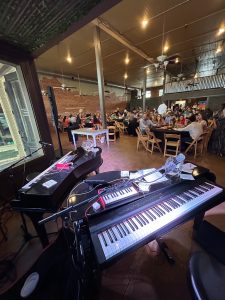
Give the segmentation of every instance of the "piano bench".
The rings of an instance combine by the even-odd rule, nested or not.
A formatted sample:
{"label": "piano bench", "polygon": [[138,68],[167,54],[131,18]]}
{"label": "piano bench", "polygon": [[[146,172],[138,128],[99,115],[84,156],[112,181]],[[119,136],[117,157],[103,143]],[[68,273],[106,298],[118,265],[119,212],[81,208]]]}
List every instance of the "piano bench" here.
{"label": "piano bench", "polygon": [[204,252],[195,252],[192,256],[189,262],[189,273],[193,292],[195,299],[200,300],[224,300],[225,294],[225,265],[219,262],[218,260]]}

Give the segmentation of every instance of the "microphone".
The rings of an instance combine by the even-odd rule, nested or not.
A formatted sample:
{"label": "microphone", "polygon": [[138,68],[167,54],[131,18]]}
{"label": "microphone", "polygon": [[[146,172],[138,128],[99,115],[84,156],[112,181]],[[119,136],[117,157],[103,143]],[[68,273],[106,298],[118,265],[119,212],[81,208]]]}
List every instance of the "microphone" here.
{"label": "microphone", "polygon": [[181,153],[179,154],[175,157],[170,157],[167,159],[165,164],[163,168],[165,172],[165,173],[169,173],[173,171],[177,168],[179,164],[183,163],[185,159],[185,155]]}
{"label": "microphone", "polygon": [[52,144],[41,141],[39,141],[39,145],[40,144],[43,146],[52,146]]}

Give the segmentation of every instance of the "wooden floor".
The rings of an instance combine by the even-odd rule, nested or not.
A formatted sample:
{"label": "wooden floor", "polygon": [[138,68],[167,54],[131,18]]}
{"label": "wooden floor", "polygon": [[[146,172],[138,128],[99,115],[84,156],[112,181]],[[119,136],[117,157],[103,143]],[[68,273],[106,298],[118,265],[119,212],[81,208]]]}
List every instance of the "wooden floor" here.
{"label": "wooden floor", "polygon": [[[190,221],[177,228],[174,229],[163,237],[170,249],[176,261],[175,265],[169,265],[162,253],[159,254],[155,241],[127,255],[112,266],[103,272],[102,282],[99,299],[103,300],[138,299],[144,300],[167,299],[192,299],[188,282],[187,269],[189,258],[193,252],[200,248],[192,239],[192,222]],[[165,162],[165,158],[161,154],[157,153],[149,154],[144,149],[136,150],[136,137],[130,137],[125,135],[120,137],[116,142],[111,142],[109,147],[105,144],[99,144],[103,150],[103,164],[100,169],[100,172],[115,170],[134,170],[160,166]],[[0,255],[7,255],[13,252],[18,248],[22,241],[22,236],[20,228],[20,219],[18,215],[14,213],[7,223],[8,231],[8,241],[1,244]],[[38,239],[34,239],[26,246],[20,254],[16,262],[18,276],[21,276],[30,267],[40,254],[42,250]],[[217,182],[225,187],[225,159],[208,154],[202,158],[194,160],[189,155],[188,159],[210,169],[217,177]],[[225,231],[224,217],[225,211],[225,204],[221,204],[207,212],[206,219]],[[63,146],[65,153],[73,147],[68,141],[66,132],[61,134]],[[50,231],[57,228],[56,223],[48,224],[48,230]],[[57,143],[53,134],[54,147],[57,149]],[[29,230],[33,231],[29,223]]]}

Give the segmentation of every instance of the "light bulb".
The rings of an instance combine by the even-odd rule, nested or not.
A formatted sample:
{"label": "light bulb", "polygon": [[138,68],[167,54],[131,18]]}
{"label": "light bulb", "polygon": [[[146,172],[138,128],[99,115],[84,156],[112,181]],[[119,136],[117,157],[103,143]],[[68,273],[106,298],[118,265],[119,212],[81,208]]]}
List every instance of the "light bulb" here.
{"label": "light bulb", "polygon": [[142,20],[141,25],[144,30],[147,26],[149,22],[149,21],[146,17]]}
{"label": "light bulb", "polygon": [[71,56],[68,55],[66,59],[66,60],[68,63],[72,63],[72,59]]}
{"label": "light bulb", "polygon": [[130,60],[128,56],[125,58],[125,63],[126,65],[129,64]]}
{"label": "light bulb", "polygon": [[224,33],[225,32],[225,28],[223,27],[219,28],[219,29],[217,33],[218,36]]}
{"label": "light bulb", "polygon": [[128,77],[127,73],[124,74],[124,79],[127,79]]}

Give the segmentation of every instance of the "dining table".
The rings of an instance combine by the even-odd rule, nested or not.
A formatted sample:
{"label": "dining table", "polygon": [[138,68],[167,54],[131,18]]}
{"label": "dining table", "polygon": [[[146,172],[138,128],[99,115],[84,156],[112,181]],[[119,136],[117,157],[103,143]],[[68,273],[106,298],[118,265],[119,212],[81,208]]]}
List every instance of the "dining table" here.
{"label": "dining table", "polygon": [[156,138],[161,140],[160,146],[163,152],[165,143],[164,135],[167,134],[179,134],[181,138],[181,149],[185,148],[185,144],[184,140],[186,140],[186,138],[191,138],[189,132],[190,131],[182,131],[178,129],[182,127],[177,128],[175,127],[176,128],[169,126],[165,126],[161,127],[155,127],[151,128],[151,131],[155,133]]}

